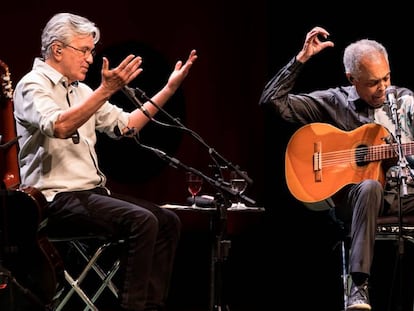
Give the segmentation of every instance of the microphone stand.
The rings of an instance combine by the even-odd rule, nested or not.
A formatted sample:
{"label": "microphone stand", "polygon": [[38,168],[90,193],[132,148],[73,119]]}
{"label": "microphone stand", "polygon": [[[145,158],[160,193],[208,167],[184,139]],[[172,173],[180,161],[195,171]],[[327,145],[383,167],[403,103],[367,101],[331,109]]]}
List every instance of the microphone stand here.
{"label": "microphone stand", "polygon": [[396,152],[398,156],[398,166],[399,164],[397,184],[399,187],[398,195],[399,205],[398,215],[399,217],[400,234],[401,236],[402,220],[402,203],[401,201],[402,197],[406,197],[408,195],[407,184],[406,182],[408,177],[407,172],[409,169],[408,162],[405,156],[404,151],[403,145],[401,139],[401,129],[399,121],[397,105],[396,101],[390,102],[390,108],[392,115],[392,121],[395,127],[395,133],[394,137],[396,144],[397,149]]}
{"label": "microphone stand", "polygon": [[[225,162],[227,166],[232,168],[240,177],[245,179],[249,184],[254,183],[252,179],[240,170],[238,166],[233,164],[221,155],[213,148],[208,145],[201,136],[196,133],[192,130],[186,127],[180,122],[178,118],[175,118],[166,111],[161,107],[154,102],[143,91],[138,88],[133,89],[125,85],[121,90],[127,97],[130,101],[134,103],[136,107],[142,111],[146,117],[160,125],[168,127],[172,127],[181,129],[189,133],[194,137],[208,149],[210,155],[215,155],[221,159],[221,161]],[[167,124],[159,121],[150,116],[140,99],[136,97],[135,93],[139,93],[141,97],[145,100],[149,102],[166,115],[169,119],[173,121],[176,125]],[[163,158],[168,156],[163,151],[156,149],[152,147],[146,146],[146,148],[154,149],[152,151],[165,160],[170,163],[170,165],[174,166],[174,160],[179,161],[173,158],[167,159]],[[252,199],[243,194],[240,194],[234,191],[229,192],[234,196],[236,195],[242,200],[252,205],[257,203]],[[215,158],[216,157],[211,157],[215,162],[217,167],[220,167]],[[192,172],[198,175],[202,172]],[[144,145],[137,141],[139,145],[144,146]],[[202,178],[208,178],[205,174]],[[186,170],[191,169],[189,166]]]}
{"label": "microphone stand", "polygon": [[[155,103],[151,98],[146,95],[146,93],[139,88],[131,88],[127,86],[123,88],[128,90],[126,92],[130,93],[128,97],[136,103],[138,108],[139,106],[142,111],[143,104],[140,100],[140,98],[151,103],[153,105],[160,111],[164,113],[171,121],[175,123],[177,127],[189,133],[200,142],[203,146],[207,148],[214,161],[216,162],[217,167],[220,167],[215,158],[219,158],[222,163],[225,163],[225,166],[229,167],[233,170],[236,171],[239,176],[247,181],[248,184],[252,184],[253,180],[248,176],[240,170],[239,166],[235,165],[225,158],[220,154],[213,148],[208,145],[201,136],[196,133],[182,124],[179,119],[172,116],[164,109]],[[137,93],[138,97],[134,95]],[[154,119],[150,117],[151,120],[155,120]]]}
{"label": "microphone stand", "polygon": [[[211,224],[212,230],[214,237],[212,244],[210,274],[211,281],[210,286],[210,300],[209,311],[228,311],[228,306],[223,302],[222,295],[222,265],[228,254],[230,248],[231,242],[227,237],[227,209],[232,205],[228,198],[229,194],[233,197],[237,195],[244,201],[253,205],[257,203],[250,198],[233,190],[229,184],[224,182],[222,178],[217,179],[213,179],[207,176],[200,171],[183,163],[177,159],[170,156],[163,151],[140,143],[136,134],[134,137],[139,146],[152,152],[175,168],[180,168],[197,175],[212,186],[218,191],[218,195],[214,201],[216,213],[212,219]],[[133,89],[125,85],[122,91],[149,119],[163,126],[178,128],[183,130],[189,133],[207,148],[217,168],[221,168],[216,158],[217,157],[229,167],[235,171],[250,184],[253,182],[251,178],[247,176],[236,166],[219,154],[216,150],[212,148],[196,133],[183,125],[178,118],[175,118],[155,103],[143,91],[138,88]],[[155,106],[158,110],[162,112],[176,125],[166,124],[156,120],[149,115],[140,99],[135,95],[138,93],[139,97]]]}
{"label": "microphone stand", "polygon": [[[237,195],[238,192],[234,190],[223,182],[224,181],[214,179],[206,175],[200,171],[192,167],[185,164],[176,158],[170,156],[165,152],[157,148],[140,143],[135,136],[135,140],[141,148],[148,150],[154,153],[159,157],[170,165],[175,168],[180,168],[186,171],[191,172],[201,177],[205,181],[212,186],[224,192],[233,196]],[[245,199],[251,202],[255,202],[253,200],[245,196]]]}
{"label": "microphone stand", "polygon": [[[398,164],[399,166],[397,180],[398,189],[397,193],[398,205],[398,254],[400,277],[400,297],[399,301],[401,302],[402,294],[402,262],[404,251],[403,226],[402,202],[402,198],[408,196],[407,184],[407,180],[408,176],[407,172],[410,172],[410,168],[407,160],[405,156],[404,151],[403,145],[401,139],[401,128],[398,115],[397,101],[395,97],[394,100],[389,100],[390,108],[392,115],[392,121],[395,127],[395,139],[397,148],[396,152],[398,156]],[[390,89],[394,92],[396,90]]]}
{"label": "microphone stand", "polygon": [[[211,219],[211,228],[214,235],[211,248],[210,277],[210,294],[209,311],[216,311],[229,310],[228,306],[224,303],[222,298],[223,282],[223,274],[222,265],[227,257],[232,242],[226,237],[227,231],[227,210],[231,203],[224,195],[220,195],[218,200],[214,200],[215,210],[216,212]],[[183,163],[177,159],[168,155],[163,151],[153,147],[140,143],[135,136],[135,139],[140,147],[141,147],[152,152],[175,168],[180,168],[193,173],[201,177],[206,182],[217,189],[221,193],[226,193],[234,196],[238,193],[227,185],[220,179],[216,180],[207,176],[200,171]],[[200,208],[200,210],[208,210],[205,208]],[[253,201],[246,197],[245,200]]]}

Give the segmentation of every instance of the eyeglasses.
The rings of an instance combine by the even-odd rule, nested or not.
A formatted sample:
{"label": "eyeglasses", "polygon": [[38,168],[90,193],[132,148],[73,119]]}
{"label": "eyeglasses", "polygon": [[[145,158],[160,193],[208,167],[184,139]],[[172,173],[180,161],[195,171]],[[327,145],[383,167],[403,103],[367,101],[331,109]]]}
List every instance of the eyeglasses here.
{"label": "eyeglasses", "polygon": [[64,46],[69,47],[73,49],[82,53],[85,58],[89,57],[89,55],[92,55],[92,57],[95,57],[96,53],[95,49],[90,50],[92,49],[86,48],[80,49],[70,45],[67,44]]}

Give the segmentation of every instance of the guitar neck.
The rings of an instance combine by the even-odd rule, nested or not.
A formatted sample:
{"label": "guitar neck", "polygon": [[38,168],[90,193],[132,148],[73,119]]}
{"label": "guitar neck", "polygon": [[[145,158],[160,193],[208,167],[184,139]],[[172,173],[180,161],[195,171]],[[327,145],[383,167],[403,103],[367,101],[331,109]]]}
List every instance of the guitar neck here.
{"label": "guitar neck", "polygon": [[[378,161],[388,159],[397,158],[399,152],[398,148],[398,144],[394,143],[392,144],[388,144],[372,146],[368,147],[368,153],[366,156],[366,161]],[[411,143],[406,143],[402,144],[402,150],[405,156],[406,155],[413,155],[414,153],[414,143],[410,142]]]}

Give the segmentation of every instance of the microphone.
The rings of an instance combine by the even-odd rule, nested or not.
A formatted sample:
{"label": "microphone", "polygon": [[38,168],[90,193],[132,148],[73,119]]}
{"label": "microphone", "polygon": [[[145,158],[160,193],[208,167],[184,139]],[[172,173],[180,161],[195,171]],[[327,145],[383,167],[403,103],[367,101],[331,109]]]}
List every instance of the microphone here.
{"label": "microphone", "polygon": [[136,105],[147,118],[151,120],[153,119],[151,115],[149,113],[144,106],[144,105],[135,95],[135,90],[132,88],[128,86],[124,86],[121,90],[132,102],[136,104]]}
{"label": "microphone", "polygon": [[389,86],[386,90],[386,103],[387,103],[391,106],[395,105],[397,102],[397,92],[395,87],[393,86]]}

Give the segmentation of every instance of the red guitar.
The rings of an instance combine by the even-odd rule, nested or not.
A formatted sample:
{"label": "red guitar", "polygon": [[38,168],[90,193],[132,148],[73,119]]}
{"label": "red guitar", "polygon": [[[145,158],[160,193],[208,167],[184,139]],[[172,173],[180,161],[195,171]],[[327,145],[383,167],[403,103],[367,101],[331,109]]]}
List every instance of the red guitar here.
{"label": "red guitar", "polygon": [[0,159],[1,175],[6,188],[9,189],[16,188],[20,182],[20,178],[17,157],[17,149],[16,127],[13,116],[13,104],[12,99],[13,91],[11,77],[8,66],[4,62],[0,60],[0,129]]}
{"label": "red guitar", "polygon": [[[295,132],[288,143],[285,155],[285,174],[288,187],[293,196],[302,202],[313,203],[322,201],[330,197],[346,185],[359,182],[365,179],[375,179],[384,183],[384,172],[382,160],[397,158],[396,144],[384,144],[385,137],[391,136],[385,128],[377,124],[367,124],[352,131],[343,131],[324,123],[312,123],[302,127]],[[404,154],[409,155],[414,154],[414,143],[403,144]]]}
{"label": "red guitar", "polygon": [[[0,60],[0,171],[1,177],[0,194],[0,267],[7,269],[19,284],[21,290],[17,292],[23,295],[15,298],[14,304],[21,304],[23,300],[27,300],[27,304],[33,303],[33,309],[40,304],[45,306],[52,302],[57,290],[59,274],[63,272],[63,264],[57,251],[44,235],[39,234],[38,230],[46,203],[44,196],[34,188],[19,189],[20,179],[17,154],[18,150],[15,121],[13,116],[12,85],[8,66]],[[1,311],[4,306],[0,300]],[[11,282],[5,286],[13,286]],[[6,306],[10,309],[14,306]]]}

